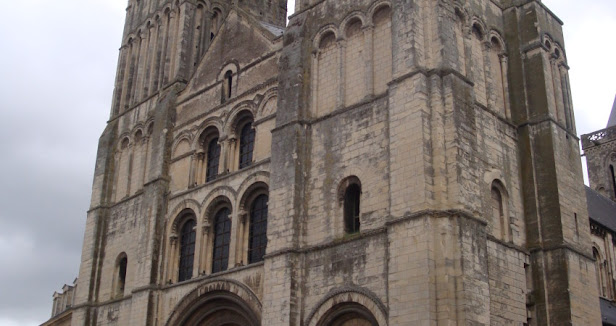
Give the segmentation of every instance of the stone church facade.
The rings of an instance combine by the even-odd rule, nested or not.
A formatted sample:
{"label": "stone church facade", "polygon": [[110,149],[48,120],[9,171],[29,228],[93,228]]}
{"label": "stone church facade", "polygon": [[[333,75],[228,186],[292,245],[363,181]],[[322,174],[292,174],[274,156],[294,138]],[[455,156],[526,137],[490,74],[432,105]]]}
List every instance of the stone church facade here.
{"label": "stone church facade", "polygon": [[78,281],[54,298],[54,316],[43,325],[277,326],[430,325],[601,325],[598,295],[577,136],[574,123],[561,21],[538,0],[296,0],[296,12],[286,25],[286,0],[129,0],[110,119],[100,139]]}

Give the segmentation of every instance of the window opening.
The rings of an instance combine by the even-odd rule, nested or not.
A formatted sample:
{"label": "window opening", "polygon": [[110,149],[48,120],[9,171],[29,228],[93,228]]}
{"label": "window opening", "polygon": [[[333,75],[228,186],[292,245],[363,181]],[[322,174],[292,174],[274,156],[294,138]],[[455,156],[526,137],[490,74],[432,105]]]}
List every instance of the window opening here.
{"label": "window opening", "polygon": [[230,70],[225,73],[225,90],[224,95],[225,99],[230,99],[232,95],[233,79],[233,74],[231,70]]}
{"label": "window opening", "polygon": [[180,243],[181,243],[180,250],[180,257],[179,276],[178,281],[180,282],[191,279],[192,277],[194,259],[196,236],[195,225],[196,227],[196,222],[194,219],[190,219],[182,225]]}
{"label": "window opening", "polygon": [[206,181],[208,182],[216,179],[218,173],[219,167],[219,163],[221,151],[221,147],[218,142],[219,138],[215,138],[210,141],[208,146],[207,153],[207,160]]}
{"label": "window opening", "polygon": [[615,174],[613,165],[610,165],[610,172],[612,184],[613,188],[615,198],[616,196],[616,176]]}
{"label": "window opening", "polygon": [[244,125],[241,131],[240,140],[240,157],[239,168],[241,169],[250,166],[252,163],[254,146],[255,138],[255,131],[252,127],[252,121]]}
{"label": "window opening", "polygon": [[223,208],[215,216],[213,256],[213,260],[212,273],[215,273],[227,270],[228,266],[230,239],[231,228],[230,211],[228,208]]}
{"label": "window opening", "polygon": [[254,201],[251,208],[250,215],[249,249],[249,263],[254,263],[262,261],[265,254],[267,243],[267,229],[268,207],[268,195],[259,195]]}
{"label": "window opening", "polygon": [[346,190],[344,200],[344,210],[345,228],[345,232],[350,234],[360,232],[360,198],[361,190],[359,185],[355,184],[351,184]]}
{"label": "window opening", "polygon": [[125,288],[126,277],[127,267],[127,257],[123,257],[120,261],[119,263],[118,274],[118,284],[117,288],[118,292],[117,291],[118,295],[123,296]]}

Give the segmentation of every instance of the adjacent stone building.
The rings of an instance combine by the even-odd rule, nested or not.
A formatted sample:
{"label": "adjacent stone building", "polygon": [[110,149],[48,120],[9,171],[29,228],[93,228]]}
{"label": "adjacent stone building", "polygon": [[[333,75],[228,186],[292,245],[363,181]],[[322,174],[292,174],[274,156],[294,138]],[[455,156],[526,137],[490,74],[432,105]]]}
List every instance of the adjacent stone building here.
{"label": "adjacent stone building", "polygon": [[616,162],[616,99],[606,128],[587,135],[582,135],[582,142],[584,153],[587,159],[588,172],[590,187],[586,187],[587,199],[589,209],[593,257],[596,263],[597,287],[600,298],[603,325],[616,325],[616,204],[616,177],[614,173],[614,166]]}
{"label": "adjacent stone building", "polygon": [[206,326],[455,325],[600,325],[599,300],[579,148],[574,123],[561,21],[538,0],[296,0],[296,10],[286,25],[286,0],[129,0],[110,120],[100,140],[79,276],[72,305],[43,325],[132,325]]}

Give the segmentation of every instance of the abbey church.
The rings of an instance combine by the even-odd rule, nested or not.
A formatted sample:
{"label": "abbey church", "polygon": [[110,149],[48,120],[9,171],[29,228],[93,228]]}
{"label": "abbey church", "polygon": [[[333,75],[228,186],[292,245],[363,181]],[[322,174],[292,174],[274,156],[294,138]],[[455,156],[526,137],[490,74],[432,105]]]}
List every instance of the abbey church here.
{"label": "abbey church", "polygon": [[52,318],[44,326],[229,326],[576,325],[602,325],[596,267],[575,124],[561,22],[540,0],[295,0],[295,13],[287,20],[287,0],[129,0],[109,121],[100,139],[78,279],[54,295]]}

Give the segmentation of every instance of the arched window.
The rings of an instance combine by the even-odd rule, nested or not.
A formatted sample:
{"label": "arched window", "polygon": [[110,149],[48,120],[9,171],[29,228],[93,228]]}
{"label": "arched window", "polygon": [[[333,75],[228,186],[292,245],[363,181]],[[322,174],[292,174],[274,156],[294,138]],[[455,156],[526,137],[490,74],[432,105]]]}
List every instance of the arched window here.
{"label": "arched window", "polygon": [[315,94],[315,105],[314,112],[315,116],[322,116],[331,112],[335,109],[340,82],[339,69],[340,65],[339,58],[339,51],[337,46],[336,35],[332,32],[328,32],[320,38],[318,49],[318,55],[314,58],[318,61],[314,65],[316,69],[316,87],[314,88]]}
{"label": "arched window", "polygon": [[119,258],[116,264],[116,274],[115,297],[123,297],[125,288],[126,281],[127,267],[127,256],[123,253],[117,258]]}
{"label": "arched window", "polygon": [[373,34],[373,76],[374,90],[375,94],[380,94],[387,91],[388,85],[387,85],[392,79],[393,56],[392,47],[392,9],[388,6],[382,6],[374,13],[373,18],[374,27]]}
{"label": "arched window", "polygon": [[492,218],[494,233],[496,234],[500,234],[501,226],[501,222],[503,215],[503,209],[502,196],[498,188],[493,185],[491,190],[492,208]]}
{"label": "arched window", "polygon": [[492,212],[491,221],[489,224],[492,235],[497,238],[504,241],[510,241],[509,234],[510,234],[507,211],[505,206],[507,201],[505,188],[499,180],[492,181],[491,192],[491,206]]}
{"label": "arched window", "polygon": [[229,257],[230,245],[231,221],[229,217],[231,211],[227,208],[223,208],[215,215],[214,232],[212,273],[215,273],[227,270]]}
{"label": "arched window", "polygon": [[242,127],[240,137],[239,162],[239,168],[241,169],[250,166],[252,163],[254,146],[255,138],[255,131],[252,125],[252,121],[248,122]]}
{"label": "arched window", "polygon": [[214,11],[212,15],[210,29],[210,40],[213,40],[219,29],[221,24],[222,14],[219,9],[214,9]]}
{"label": "arched window", "polygon": [[498,38],[492,37],[490,41],[489,56],[490,70],[490,74],[492,82],[490,86],[493,90],[490,94],[490,101],[497,113],[499,113],[505,117],[507,117],[506,103],[505,76],[503,61],[503,55],[504,47]]}
{"label": "arched window", "polygon": [[267,243],[267,229],[268,207],[268,196],[263,194],[258,196],[253,202],[251,206],[250,215],[249,247],[249,263],[254,263],[262,261],[265,254]]}
{"label": "arched window", "polygon": [[218,142],[219,138],[214,138],[209,142],[207,150],[207,160],[206,177],[206,181],[208,182],[216,179],[219,169],[219,163],[221,151],[221,147]]}
{"label": "arched window", "polygon": [[351,183],[346,189],[344,196],[344,216],[345,232],[349,234],[356,233],[360,231],[360,203],[361,189],[359,185],[355,183]]}
{"label": "arched window", "polygon": [[595,259],[596,271],[597,284],[599,295],[605,297],[605,279],[603,273],[603,268],[602,259],[598,249],[595,247],[593,247],[593,258]]}
{"label": "arched window", "polygon": [[472,28],[471,57],[472,62],[471,71],[473,80],[475,84],[475,100],[484,106],[487,106],[487,99],[484,54],[484,44],[483,44],[485,36],[483,28],[478,24],[474,24]]}
{"label": "arched window", "polygon": [[195,250],[196,235],[195,226],[196,228],[196,223],[195,219],[191,218],[184,223],[181,229],[180,240],[180,251],[179,274],[178,281],[181,282],[192,278]]}
{"label": "arched window", "polygon": [[233,86],[233,71],[229,70],[225,72],[223,84],[223,102],[231,98],[232,94]]}

